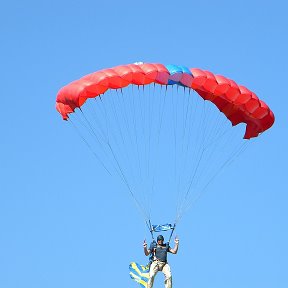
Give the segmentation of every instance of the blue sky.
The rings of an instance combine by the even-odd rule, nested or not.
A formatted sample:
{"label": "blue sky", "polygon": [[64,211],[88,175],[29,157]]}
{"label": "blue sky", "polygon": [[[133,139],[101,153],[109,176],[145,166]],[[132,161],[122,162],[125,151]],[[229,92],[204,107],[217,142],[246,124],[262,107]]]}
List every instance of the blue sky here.
{"label": "blue sky", "polygon": [[[0,8],[1,56],[1,103],[3,108],[0,115],[1,138],[0,167],[0,288],[23,288],[134,287],[138,287],[128,276],[129,261],[147,262],[141,250],[143,238],[149,239],[149,234],[126,191],[104,171],[70,126],[55,111],[55,96],[62,86],[88,73],[104,68],[137,61],[176,64],[206,69],[226,76],[249,88],[268,104],[275,114],[276,121],[273,127],[259,138],[223,173],[217,178],[194,208],[184,217],[177,230],[180,240],[179,254],[170,257],[175,287],[221,288],[288,287],[287,266],[288,251],[287,216],[287,121],[286,72],[287,62],[287,5],[285,1],[142,1],[24,1],[4,1]],[[161,274],[155,284],[155,288],[163,287]]]}

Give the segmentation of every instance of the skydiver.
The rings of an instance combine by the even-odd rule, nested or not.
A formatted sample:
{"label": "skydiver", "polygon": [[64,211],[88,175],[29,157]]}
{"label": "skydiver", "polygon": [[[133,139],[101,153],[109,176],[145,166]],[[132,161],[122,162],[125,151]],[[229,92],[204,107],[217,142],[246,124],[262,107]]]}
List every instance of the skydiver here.
{"label": "skydiver", "polygon": [[150,268],[149,275],[149,279],[147,284],[147,288],[151,288],[153,287],[154,279],[158,271],[162,271],[165,277],[165,288],[172,288],[172,276],[170,267],[167,261],[167,253],[169,252],[173,254],[176,254],[178,250],[179,244],[179,240],[176,236],[174,241],[176,246],[172,249],[169,245],[169,243],[164,244],[164,238],[161,234],[157,238],[157,243],[155,243],[155,241],[151,243],[149,249],[147,249],[147,244],[145,239],[143,244],[144,250],[144,254],[147,256],[151,254],[152,254],[152,262]]}

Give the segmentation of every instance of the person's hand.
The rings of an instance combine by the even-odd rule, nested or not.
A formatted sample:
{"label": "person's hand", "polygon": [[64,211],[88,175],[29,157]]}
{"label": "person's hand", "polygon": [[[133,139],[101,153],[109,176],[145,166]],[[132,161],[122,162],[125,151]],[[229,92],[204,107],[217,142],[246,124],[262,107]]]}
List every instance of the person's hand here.
{"label": "person's hand", "polygon": [[174,242],[176,243],[174,244],[179,244],[179,241],[178,236],[176,236]]}
{"label": "person's hand", "polygon": [[145,248],[147,248],[147,244],[146,239],[144,239],[143,246]]}

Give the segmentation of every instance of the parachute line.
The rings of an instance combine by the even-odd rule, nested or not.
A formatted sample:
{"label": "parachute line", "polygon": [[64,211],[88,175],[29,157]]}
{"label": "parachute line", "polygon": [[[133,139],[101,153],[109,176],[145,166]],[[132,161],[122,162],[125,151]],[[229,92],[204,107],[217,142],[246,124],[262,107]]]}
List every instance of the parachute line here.
{"label": "parachute line", "polygon": [[94,151],[91,146],[82,135],[79,131],[79,130],[75,125],[71,119],[71,117],[68,122],[71,123],[72,127],[74,128],[76,132],[85,144],[96,158],[105,170],[111,177],[112,175],[108,168],[105,166],[103,162]]}

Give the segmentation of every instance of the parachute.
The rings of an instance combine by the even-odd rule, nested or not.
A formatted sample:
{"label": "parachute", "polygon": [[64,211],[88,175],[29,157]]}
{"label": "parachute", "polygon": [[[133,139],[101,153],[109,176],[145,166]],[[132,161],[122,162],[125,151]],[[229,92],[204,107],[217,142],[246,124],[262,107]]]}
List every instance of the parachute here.
{"label": "parachute", "polygon": [[[171,217],[173,206],[177,206],[174,224],[167,224],[167,229],[175,226],[182,216],[203,193],[218,174],[246,148],[248,139],[255,138],[272,126],[274,122],[274,116],[269,107],[250,90],[223,76],[199,69],[173,65],[154,64],[138,62],[134,64],[123,65],[98,71],[85,76],[61,88],[57,94],[56,108],[64,120],[68,120],[96,157],[98,162],[112,176],[117,175],[136,203],[151,233],[157,228],[151,225],[152,210],[157,221],[168,221],[161,218]],[[159,213],[159,206],[166,207],[166,201],[170,206]]]}

